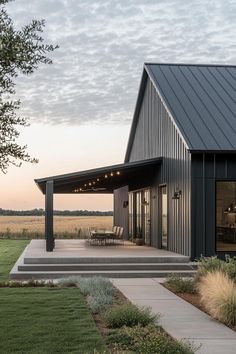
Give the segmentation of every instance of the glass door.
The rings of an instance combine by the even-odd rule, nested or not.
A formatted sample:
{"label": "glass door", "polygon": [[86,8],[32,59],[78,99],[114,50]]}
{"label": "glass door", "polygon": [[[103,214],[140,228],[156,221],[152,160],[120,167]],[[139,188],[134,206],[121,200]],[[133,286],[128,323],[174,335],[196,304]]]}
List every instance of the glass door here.
{"label": "glass door", "polygon": [[141,238],[142,236],[142,200],[142,193],[143,192],[139,191],[135,193],[135,199],[136,203],[135,208],[135,231],[136,235],[134,236]]}
{"label": "glass door", "polygon": [[150,191],[151,190],[147,189],[143,191],[142,201],[143,213],[142,211],[143,227],[143,233],[144,241],[146,245],[150,245]]}
{"label": "glass door", "polygon": [[[134,192],[132,197],[130,197],[129,203],[130,209],[129,214],[130,216],[129,230],[130,237],[133,233],[134,238],[140,238],[145,245],[150,245],[150,228],[151,224],[150,205],[150,189],[144,189],[146,190],[141,190]],[[133,214],[132,212],[133,209]]]}
{"label": "glass door", "polygon": [[165,186],[161,186],[160,189],[160,226],[161,236],[161,248],[166,249],[167,249],[168,243],[168,237],[167,218],[167,187]]}

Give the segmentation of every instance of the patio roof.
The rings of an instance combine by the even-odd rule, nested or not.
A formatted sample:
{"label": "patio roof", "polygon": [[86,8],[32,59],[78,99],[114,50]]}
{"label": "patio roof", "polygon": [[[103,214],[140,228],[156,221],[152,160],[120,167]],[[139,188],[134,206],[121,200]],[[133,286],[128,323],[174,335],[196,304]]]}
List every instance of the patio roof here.
{"label": "patio roof", "polygon": [[53,193],[60,194],[76,194],[99,193],[113,193],[114,190],[120,187],[131,184],[140,188],[148,185],[157,170],[157,166],[161,164],[162,160],[162,157],[138,161],[109,166],[83,171],[48,177],[34,180],[44,195],[46,191],[46,182],[53,181]]}

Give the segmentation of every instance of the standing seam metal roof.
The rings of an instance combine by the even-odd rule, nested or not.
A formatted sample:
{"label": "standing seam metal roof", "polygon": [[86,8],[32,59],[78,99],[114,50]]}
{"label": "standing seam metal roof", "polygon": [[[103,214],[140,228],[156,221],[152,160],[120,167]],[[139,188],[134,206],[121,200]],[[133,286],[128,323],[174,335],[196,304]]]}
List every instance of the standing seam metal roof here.
{"label": "standing seam metal roof", "polygon": [[205,151],[232,151],[236,150],[236,66],[224,65],[203,65],[181,64],[145,64],[144,68],[154,83],[161,95],[178,128],[186,142],[190,150]]}

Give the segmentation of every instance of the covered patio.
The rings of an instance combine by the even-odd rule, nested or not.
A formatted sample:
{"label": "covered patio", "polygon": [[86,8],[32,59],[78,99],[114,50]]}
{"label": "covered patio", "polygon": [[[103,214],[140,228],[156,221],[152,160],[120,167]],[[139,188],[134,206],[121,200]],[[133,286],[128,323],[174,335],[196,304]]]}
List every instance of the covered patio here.
{"label": "covered patio", "polygon": [[26,279],[53,279],[64,278],[74,276],[78,277],[83,276],[99,276],[113,278],[167,277],[171,272],[183,276],[193,276],[196,266],[189,262],[189,257],[172,252],[148,246],[138,246],[131,242],[125,241],[124,245],[104,246],[89,246],[86,240],[57,240],[55,245],[54,252],[48,253],[45,248],[45,240],[32,240],[20,257],[11,271],[10,276],[13,279],[23,280]]}
{"label": "covered patio", "polygon": [[[99,194],[108,193],[113,194],[115,190],[123,187],[127,187],[127,193],[128,193],[129,188],[136,189],[145,187],[151,184],[155,176],[158,167],[162,162],[162,158],[155,158],[145,160],[120,164],[89,170],[37,179],[35,181],[41,191],[45,196],[45,228],[46,250],[47,252],[51,252],[54,250],[55,244],[53,228],[53,194]],[[115,210],[117,214],[122,213],[122,208],[127,208],[128,204],[128,199],[126,196],[125,199],[122,203],[122,207]]]}

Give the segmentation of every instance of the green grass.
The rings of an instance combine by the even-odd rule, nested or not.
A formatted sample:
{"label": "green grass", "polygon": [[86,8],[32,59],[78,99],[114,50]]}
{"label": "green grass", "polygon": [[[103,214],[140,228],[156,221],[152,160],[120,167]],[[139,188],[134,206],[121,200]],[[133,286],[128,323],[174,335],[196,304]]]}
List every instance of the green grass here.
{"label": "green grass", "polygon": [[94,353],[94,350],[101,352],[105,351],[105,346],[102,338],[97,329],[91,314],[88,309],[85,300],[78,289],[68,288],[19,288],[15,289],[11,288],[2,288],[0,291],[0,353],[36,354],[61,353]]}
{"label": "green grass", "polygon": [[8,279],[9,277],[9,272],[24,249],[29,242],[28,240],[7,240],[3,239],[5,240],[0,240],[0,281],[4,281]]}

